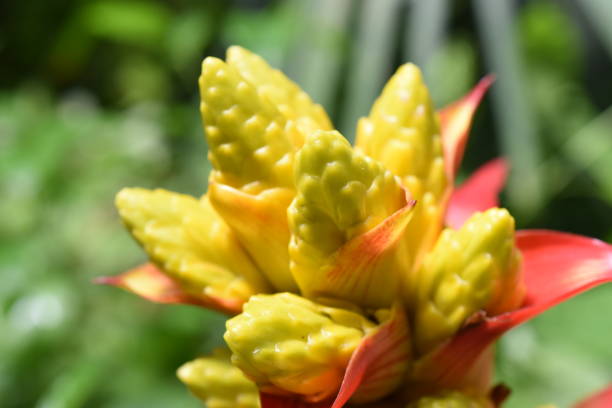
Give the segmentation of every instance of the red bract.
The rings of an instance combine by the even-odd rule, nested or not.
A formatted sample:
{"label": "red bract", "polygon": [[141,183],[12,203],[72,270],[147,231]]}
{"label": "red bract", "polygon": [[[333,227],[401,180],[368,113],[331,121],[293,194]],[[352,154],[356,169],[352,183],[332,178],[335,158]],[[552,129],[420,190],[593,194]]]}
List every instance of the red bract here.
{"label": "red bract", "polygon": [[439,111],[442,130],[442,137],[445,161],[447,174],[449,175],[449,180],[454,180],[461,163],[465,149],[474,114],[486,92],[494,81],[494,76],[488,75],[481,80],[474,88],[474,89],[461,99],[453,103]]}
{"label": "red bract", "polygon": [[146,263],[116,276],[102,277],[95,279],[94,283],[116,286],[138,295],[152,302],[166,304],[188,304],[207,308],[231,315],[237,314],[241,312],[242,303],[236,300],[230,299],[223,299],[202,294],[198,295],[192,294],[186,291],[175,281],[159,270],[159,268],[150,263]]}
{"label": "red bract", "polygon": [[574,406],[574,408],[608,408],[612,407],[612,386],[610,386],[600,391]]}
{"label": "red bract", "polygon": [[445,220],[447,225],[456,229],[460,228],[465,221],[475,212],[482,211],[498,206],[498,195],[502,190],[504,186],[508,170],[508,164],[503,158],[498,158],[490,161],[477,170],[474,174],[455,190],[451,198],[447,211]]}

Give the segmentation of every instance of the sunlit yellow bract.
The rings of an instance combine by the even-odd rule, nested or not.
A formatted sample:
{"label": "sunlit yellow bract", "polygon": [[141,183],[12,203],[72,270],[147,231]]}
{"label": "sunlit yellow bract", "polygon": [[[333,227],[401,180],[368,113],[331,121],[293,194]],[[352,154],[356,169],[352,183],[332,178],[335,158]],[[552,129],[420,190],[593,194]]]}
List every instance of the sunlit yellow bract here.
{"label": "sunlit yellow bract", "polygon": [[418,352],[424,353],[455,333],[468,318],[478,311],[483,310],[497,314],[517,308],[522,300],[522,289],[520,285],[520,255],[514,247],[514,220],[506,210],[495,208],[482,213],[475,213],[460,230],[447,229],[442,232],[433,250],[429,253],[416,278],[416,290],[413,302],[415,337]]}
{"label": "sunlit yellow bract", "polygon": [[338,389],[342,375],[352,354],[367,331],[374,328],[374,324],[357,313],[342,309],[323,306],[293,294],[283,293],[272,295],[258,295],[253,297],[244,305],[243,313],[227,321],[225,339],[233,353],[232,362],[241,369],[260,386],[273,386],[317,399],[323,399]]}
{"label": "sunlit yellow bract", "polygon": [[404,236],[402,244],[405,270],[413,269],[419,263],[424,253],[432,246],[436,236],[442,227],[442,218],[444,214],[447,188],[450,183],[446,178],[438,117],[419,69],[414,64],[406,64],[400,67],[385,86],[380,97],[375,101],[369,116],[358,121],[356,149],[379,161],[394,174],[399,176],[412,197],[418,202],[407,230],[412,231]]}
{"label": "sunlit yellow bract", "polygon": [[129,189],[125,188],[117,195],[116,204],[122,219],[132,234],[161,268],[178,281],[191,293],[246,300],[253,294],[269,290],[270,287],[263,276],[259,273],[239,244],[233,233],[223,220],[215,213],[206,197],[201,200],[188,196],[163,190]]}
{"label": "sunlit yellow bract", "polygon": [[349,300],[362,305],[373,307],[389,307],[397,292],[399,272],[391,261],[378,265],[373,280],[361,280],[362,285],[377,285],[377,290],[364,295],[364,288],[347,286],[343,288],[324,287],[325,277],[320,276],[330,273],[336,253],[342,246],[356,236],[370,230],[406,204],[405,194],[398,179],[379,163],[366,156],[353,151],[349,143],[338,132],[314,132],[297,155],[295,172],[297,195],[289,209],[288,214],[292,236],[290,251],[292,272],[302,292],[309,297],[331,297]]}
{"label": "sunlit yellow bract", "polygon": [[[452,163],[446,163],[438,117],[418,67],[405,64],[393,75],[367,117],[359,121],[355,148],[335,129],[322,108],[294,83],[257,56],[240,47],[230,47],[226,61],[211,57],[204,59],[200,80],[201,112],[212,166],[207,193],[200,199],[161,190],[125,189],[117,195],[117,206],[123,220],[157,266],[145,265],[139,277],[158,276],[157,284],[141,292],[152,298],[160,287],[167,290],[166,299],[182,299],[180,291],[209,296],[200,303],[237,315],[227,321],[225,339],[231,351],[231,364],[228,354],[200,358],[184,365],[177,374],[210,408],[258,408],[256,391],[313,402],[343,394],[341,404],[371,404],[390,396],[403,408],[491,408],[485,395],[461,395],[466,389],[434,383],[443,373],[426,373],[433,355],[467,323],[517,308],[524,298],[520,257],[514,242],[514,221],[506,210],[496,208],[474,215],[458,230],[444,229],[444,217],[453,187],[455,167],[460,154],[456,151]],[[426,390],[433,395],[416,401],[410,399]],[[403,384],[419,384],[419,390],[403,390]]]}
{"label": "sunlit yellow bract", "polygon": [[204,402],[208,408],[260,408],[258,391],[256,385],[245,377],[241,370],[231,364],[229,350],[219,349],[211,356],[199,358],[184,364],[178,369],[177,374],[180,380],[188,386],[192,393]]}

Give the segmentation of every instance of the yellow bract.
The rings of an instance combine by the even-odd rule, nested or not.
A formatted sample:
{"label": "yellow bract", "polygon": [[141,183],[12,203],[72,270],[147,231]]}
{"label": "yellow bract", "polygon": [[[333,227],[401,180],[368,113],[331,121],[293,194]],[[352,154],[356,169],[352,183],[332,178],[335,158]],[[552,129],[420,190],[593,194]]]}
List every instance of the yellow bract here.
{"label": "yellow bract", "polygon": [[252,294],[271,290],[270,286],[252,263],[240,246],[231,230],[215,212],[206,198],[199,200],[189,196],[162,190],[149,190],[137,188],[126,188],[117,194],[116,205],[123,220],[134,237],[144,248],[154,262],[171,277],[176,280],[188,291],[197,295],[201,294],[224,298],[234,298],[246,301]]}
{"label": "yellow bract", "polygon": [[208,408],[260,408],[258,389],[254,383],[245,377],[241,370],[231,364],[229,351],[224,349],[218,349],[212,356],[199,358],[184,364],[177,370],[177,375],[182,382],[188,386],[192,393],[204,402]]}
{"label": "yellow bract", "polygon": [[476,213],[458,230],[447,229],[442,232],[434,248],[427,256],[416,278],[413,308],[416,346],[419,353],[425,353],[452,335],[473,315],[481,310],[490,311],[495,310],[496,314],[518,307],[522,300],[523,292],[520,286],[520,255],[514,245],[514,218],[504,209],[493,208],[483,213]]}
{"label": "yellow bract", "polygon": [[[327,132],[319,131],[309,138],[296,157],[295,175],[297,194],[288,211],[292,239],[290,244],[291,270],[302,292],[309,297],[334,297],[353,301],[361,305],[376,307],[390,306],[397,292],[398,272],[390,261],[378,266],[376,274],[372,272],[373,280],[361,278],[361,285],[375,285],[377,289],[366,294],[360,289],[351,284],[333,287],[328,281],[338,260],[337,251],[354,238],[374,228],[395,212],[406,205],[405,193],[401,187],[398,179],[375,160],[352,150],[350,144],[336,131]],[[354,279],[358,280],[360,270],[351,270]]]}
{"label": "yellow bract", "polygon": [[208,193],[214,207],[236,234],[241,243],[262,272],[277,291],[297,291],[297,287],[289,270],[289,263],[288,246],[290,234],[286,216],[287,208],[295,195],[292,189],[278,187],[266,189],[256,194],[251,194],[224,184],[215,182],[211,179]]}
{"label": "yellow bract", "polygon": [[482,397],[474,397],[455,391],[442,393],[436,396],[432,396],[424,397],[408,405],[406,408],[494,408],[493,404],[486,398]]}
{"label": "yellow bract", "polygon": [[[259,57],[239,47],[232,47],[228,52],[227,62],[209,57],[203,62],[200,80],[201,100],[201,111],[209,147],[209,157],[214,168],[210,178],[210,198],[213,205],[235,232],[243,246],[275,288],[280,291],[296,291],[297,287],[290,273],[288,252],[289,232],[287,223],[286,210],[294,195],[293,165],[295,152],[302,144],[307,134],[318,129],[329,129],[331,125],[323,109],[312,102],[308,96],[279,71],[273,69]],[[264,228],[267,233],[262,235]]]}
{"label": "yellow bract", "polygon": [[253,192],[269,187],[289,187],[293,186],[292,168],[294,150],[300,147],[307,133],[319,129],[331,129],[331,124],[323,109],[314,103],[302,90],[279,71],[273,69],[259,57],[239,47],[231,47],[228,52],[227,63],[217,58],[209,57],[204,60],[200,77],[201,111],[209,147],[209,157],[216,171],[215,177],[216,181]]}
{"label": "yellow bract", "polygon": [[[242,76],[257,88],[257,93],[261,98],[271,101],[285,118],[296,121],[305,134],[317,129],[331,130],[332,126],[327,114],[321,106],[313,102],[309,96],[281,72],[270,67],[265,60],[241,47],[233,46],[227,50],[227,64],[236,67]],[[296,146],[300,147],[303,140],[296,140]]]}
{"label": "yellow bract", "polygon": [[419,69],[414,64],[404,64],[391,78],[374,104],[369,116],[359,121],[357,133],[356,149],[379,161],[394,174],[400,177],[403,184],[417,204],[410,222],[406,228],[408,232],[401,242],[405,275],[410,275],[410,271],[419,265],[423,255],[432,245],[442,226],[442,219],[445,209],[446,193],[449,182],[446,178],[438,118]]}
{"label": "yellow bract", "polygon": [[342,309],[323,306],[293,294],[282,293],[273,295],[255,295],[243,306],[243,313],[229,320],[224,338],[233,353],[231,361],[262,388],[273,387],[307,396],[313,399],[324,399],[337,391],[350,357],[366,333],[374,328],[374,324],[357,313]]}
{"label": "yellow bract", "polygon": [[420,71],[414,64],[404,64],[391,78],[374,104],[369,116],[360,120],[359,124],[356,147],[368,155],[380,161],[391,171],[403,179],[416,178],[414,182],[421,186],[420,191],[432,191],[436,196],[440,195],[445,187],[444,179],[438,179],[436,166],[439,161],[443,168],[443,160],[438,119]]}
{"label": "yellow bract", "polygon": [[201,111],[209,147],[209,158],[216,171],[217,181],[239,188],[256,182],[259,189],[269,186],[280,186],[291,187],[293,183],[291,176],[293,147],[288,134],[287,120],[270,101],[259,96],[255,87],[242,77],[237,69],[216,58],[209,57],[204,60],[200,80],[201,102]]}
{"label": "yellow bract", "polygon": [[[201,111],[209,147],[209,157],[214,168],[210,178],[210,199],[213,205],[235,232],[239,240],[264,274],[277,290],[294,291],[297,287],[289,271],[288,241],[289,233],[286,217],[286,210],[294,195],[293,182],[293,159],[296,149],[304,140],[303,132],[317,127],[314,123],[320,122],[327,127],[326,117],[321,115],[321,108],[302,96],[302,92],[279,72],[272,69],[258,57],[240,48],[232,48],[228,54],[228,63],[209,57],[203,62],[200,80],[201,100]],[[303,117],[308,126],[298,126],[298,119]],[[261,230],[265,226],[269,231],[263,238]]]}

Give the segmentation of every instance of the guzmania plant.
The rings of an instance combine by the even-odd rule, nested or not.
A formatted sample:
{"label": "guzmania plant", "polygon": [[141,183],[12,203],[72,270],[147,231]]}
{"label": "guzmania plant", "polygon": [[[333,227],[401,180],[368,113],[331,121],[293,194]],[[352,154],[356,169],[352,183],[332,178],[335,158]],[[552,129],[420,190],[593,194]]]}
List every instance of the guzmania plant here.
{"label": "guzmania plant", "polygon": [[127,228],[145,250],[152,261],[116,277],[102,278],[101,282],[119,286],[158,303],[189,303],[230,314],[224,337],[228,348],[184,364],[178,371],[179,378],[210,408],[332,407],[481,408],[501,406],[507,390],[492,386],[493,344],[503,333],[570,297],[612,279],[612,246],[595,239],[547,230],[515,231],[514,218],[497,204],[508,166],[501,158],[488,163],[457,188],[455,182],[474,111],[492,80],[487,76],[466,97],[436,113],[419,69],[410,63],[399,67],[366,117],[359,120],[354,148],[332,125],[325,112],[294,83],[257,56],[239,47],[229,48],[226,61],[210,57],[204,60],[200,79],[201,109],[212,167],[207,192],[199,198],[162,190],[127,188],[117,194],[116,205]]}

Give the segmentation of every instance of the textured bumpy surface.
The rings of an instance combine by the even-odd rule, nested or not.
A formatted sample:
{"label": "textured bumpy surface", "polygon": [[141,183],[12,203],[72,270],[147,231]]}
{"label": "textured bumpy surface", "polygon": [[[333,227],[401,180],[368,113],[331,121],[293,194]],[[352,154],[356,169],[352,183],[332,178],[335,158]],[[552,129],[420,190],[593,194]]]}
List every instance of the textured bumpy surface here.
{"label": "textured bumpy surface", "polygon": [[514,218],[504,209],[493,208],[483,213],[475,213],[460,230],[447,229],[442,232],[433,251],[429,253],[417,276],[414,310],[414,332],[417,349],[420,353],[425,353],[453,334],[474,314],[481,310],[494,314],[498,314],[518,307],[522,301],[524,292],[520,277],[520,254],[515,247],[514,236]]}
{"label": "textured bumpy surface", "polygon": [[232,228],[240,241],[259,268],[278,291],[296,291],[297,287],[289,270],[288,244],[290,235],[287,223],[286,210],[294,195],[293,167],[295,152],[302,145],[306,135],[316,129],[329,129],[331,125],[323,109],[314,103],[302,90],[279,71],[273,69],[259,57],[239,47],[232,47],[228,52],[227,63],[215,58],[205,58],[200,79],[201,101],[201,111],[209,147],[209,157],[214,168],[210,178],[210,199],[215,208]]}
{"label": "textured bumpy surface", "polygon": [[151,190],[132,188],[123,190],[116,196],[116,205],[124,222],[137,241],[142,245],[153,261],[172,278],[177,281],[191,293],[246,301],[252,294],[270,290],[270,286],[254,266],[239,244],[229,228],[215,212],[206,198],[199,200],[193,197],[163,190]]}
{"label": "textured bumpy surface", "polygon": [[408,405],[406,408],[493,408],[493,406],[489,400],[481,397],[473,397],[457,392],[449,392],[436,396],[425,397]]}
{"label": "textured bumpy surface", "polygon": [[[288,215],[292,237],[290,245],[291,266],[293,275],[304,294],[311,297],[324,296],[339,297],[362,303],[363,299],[352,298],[350,293],[339,293],[330,288],[319,287],[325,281],[319,276],[332,271],[337,251],[352,239],[374,228],[394,213],[406,205],[406,198],[398,179],[375,160],[353,151],[349,143],[337,132],[320,131],[311,136],[297,155],[295,174],[297,194],[288,211]],[[376,277],[385,280],[385,284],[377,288],[379,294],[390,302],[394,299],[385,292],[385,288],[392,288],[398,279],[392,275],[397,272],[390,265]],[[351,271],[356,276],[358,271]]]}
{"label": "textured bumpy surface", "polygon": [[417,203],[413,216],[407,228],[408,233],[402,243],[405,250],[404,268],[408,271],[417,266],[422,258],[423,252],[431,247],[441,227],[444,206],[445,194],[449,183],[446,179],[442,146],[439,127],[439,121],[420,71],[414,64],[405,64],[394,74],[373,106],[369,116],[359,121],[357,133],[356,149],[379,161],[394,174],[400,177],[403,183]]}
{"label": "textured bumpy surface", "polygon": [[[259,96],[272,102],[279,111],[286,118],[297,122],[305,130],[301,133],[307,134],[314,129],[332,130],[332,126],[330,120],[322,107],[312,101],[310,97],[293,82],[286,77],[281,71],[272,68],[260,57],[239,46],[231,46],[227,52],[227,63],[237,68],[243,78],[256,87]],[[302,146],[303,140],[295,140],[296,147]]]}
{"label": "textured bumpy surface", "polygon": [[217,349],[213,356],[199,358],[184,364],[177,370],[177,375],[182,382],[188,386],[192,393],[204,402],[208,408],[260,408],[259,395],[256,385],[245,377],[241,370],[231,364],[229,351],[224,349]]}
{"label": "textured bumpy surface", "polygon": [[[293,149],[290,133],[297,132],[297,128],[290,129],[286,119],[270,101],[261,97],[254,86],[242,77],[237,69],[216,58],[209,57],[204,60],[200,79],[201,103],[201,112],[209,148],[209,158],[216,171],[217,178],[225,184],[240,188],[255,182],[258,190],[270,186],[293,186],[292,171]],[[254,189],[252,185],[248,187]]]}
{"label": "textured bumpy surface", "polygon": [[201,111],[209,148],[209,157],[215,169],[217,181],[253,192],[269,187],[289,187],[293,185],[292,168],[294,150],[301,146],[307,134],[317,129],[331,129],[330,121],[321,106],[314,104],[307,94],[280,72],[271,68],[259,57],[239,47],[232,47],[228,52],[228,63],[216,58],[209,57],[204,60],[199,82],[201,94]]}
{"label": "textured bumpy surface", "polygon": [[286,293],[271,295],[258,295],[253,297],[244,305],[243,313],[227,321],[227,330],[224,337],[233,354],[232,362],[264,389],[272,387],[308,396],[313,399],[323,399],[337,392],[349,359],[366,333],[375,325],[357,313],[342,309],[325,307],[295,295]]}
{"label": "textured bumpy surface", "polygon": [[[469,213],[494,206],[505,168],[486,179],[497,183],[476,183],[483,196],[453,202],[464,212],[446,219],[453,228],[441,231],[474,110],[492,79],[487,77],[466,97],[441,112],[443,131],[419,69],[409,63],[400,68],[385,87],[367,118],[360,119],[355,150],[332,126],[323,109],[280,72],[271,68],[263,59],[237,46],[229,49],[226,63],[216,58],[205,58],[200,79],[201,107],[212,166],[207,195],[200,199],[161,190],[125,189],[117,195],[117,206],[125,224],[153,261],[101,282],[121,287],[154,301],[211,307],[236,316],[228,321],[224,338],[232,351],[194,360],[179,369],[178,376],[209,408],[341,407],[396,408],[491,408],[505,397],[504,390],[491,391],[492,343],[504,332],[569,297],[612,278],[610,245],[593,239],[545,231],[519,231],[515,245],[514,221],[506,210],[495,208],[468,217]],[[524,283],[521,252],[525,261]]]}

